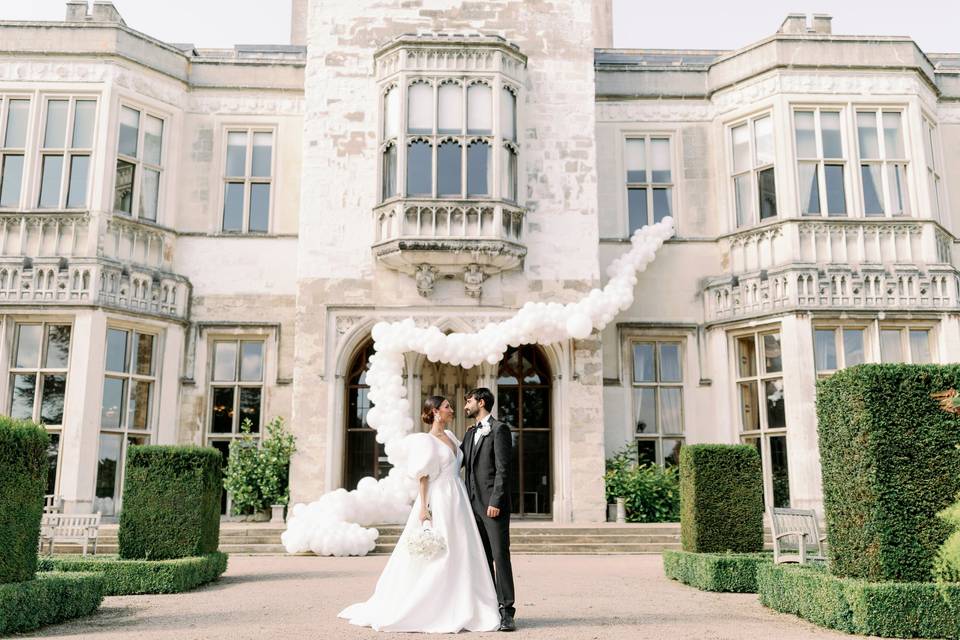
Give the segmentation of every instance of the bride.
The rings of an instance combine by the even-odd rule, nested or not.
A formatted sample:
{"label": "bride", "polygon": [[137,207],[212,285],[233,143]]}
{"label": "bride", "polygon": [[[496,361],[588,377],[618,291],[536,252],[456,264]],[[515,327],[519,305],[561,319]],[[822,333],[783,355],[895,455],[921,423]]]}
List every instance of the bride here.
{"label": "bride", "polygon": [[[463,455],[456,437],[447,427],[453,419],[453,410],[447,400],[439,396],[429,396],[424,403],[421,417],[424,423],[432,426],[429,432],[407,436],[409,475],[419,480],[419,492],[401,536],[378,581],[372,597],[367,601],[349,606],[337,615],[355,625],[371,627],[377,631],[408,632],[455,633],[465,629],[471,631],[495,631],[501,625],[498,601],[466,489],[459,472]],[[446,550],[430,561],[412,556],[407,549],[407,540],[418,531],[425,520],[430,520],[434,531],[446,540]]]}

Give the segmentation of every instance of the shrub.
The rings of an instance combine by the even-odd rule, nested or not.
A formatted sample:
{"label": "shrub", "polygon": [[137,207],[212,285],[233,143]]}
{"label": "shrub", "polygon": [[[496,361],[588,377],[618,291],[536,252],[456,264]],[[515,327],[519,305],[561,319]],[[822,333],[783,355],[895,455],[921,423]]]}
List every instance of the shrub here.
{"label": "shrub", "polygon": [[755,448],[748,445],[701,445],[684,446],[680,453],[680,466],[681,542],[684,550],[691,552],[720,552],[729,551],[743,553],[758,552],[763,549],[763,490],[760,458]]}
{"label": "shrub", "polygon": [[608,503],[614,502],[617,497],[625,498],[626,505],[626,518],[628,522],[675,522],[679,516],[679,496],[678,475],[675,467],[662,468],[656,465],[637,464],[634,448],[629,445],[607,460],[607,469],[604,478]]}
{"label": "shrub", "polygon": [[930,581],[934,557],[952,529],[935,515],[953,503],[960,488],[960,418],[942,410],[932,393],[960,386],[960,366],[910,365],[861,365],[840,371],[817,384],[817,414],[825,512],[832,573],[839,576],[858,577],[871,580]]}
{"label": "shrub", "polygon": [[705,591],[724,592],[757,593],[757,565],[761,563],[772,563],[771,554],[737,554],[729,553],[723,554],[693,553],[682,551],[669,550],[662,553],[665,575],[670,578]]}
{"label": "shrub", "polygon": [[809,566],[761,564],[757,571],[757,585],[761,603],[777,611],[797,615],[821,626],[857,634],[887,637],[907,637],[954,638],[960,636],[960,584],[954,583],[942,588],[931,582],[870,582],[863,579],[834,577],[826,569]]}
{"label": "shrub", "polygon": [[241,426],[242,435],[230,444],[230,456],[225,474],[224,487],[231,495],[233,515],[256,513],[276,504],[286,505],[289,500],[289,470],[290,458],[296,449],[294,436],[286,430],[283,417],[276,417],[265,426],[266,436],[258,446],[258,437],[251,432],[252,423],[246,419]]}
{"label": "shrub", "polygon": [[118,534],[119,550],[121,558],[155,560],[203,555],[217,551],[219,539],[221,483],[221,455],[216,449],[187,446],[168,446],[147,445],[129,447],[123,503]]}
{"label": "shrub", "polygon": [[40,527],[47,477],[47,451],[49,437],[43,428],[33,423],[0,416],[0,549],[0,583],[28,581],[34,578]]}
{"label": "shrub", "polygon": [[115,556],[75,557],[66,556],[44,557],[40,559],[39,566],[40,571],[79,572],[92,572],[102,576],[104,580],[105,595],[114,596],[123,595],[177,593],[190,590],[218,578],[227,568],[228,555],[220,552],[214,552],[206,555],[165,560],[122,560]]}
{"label": "shrub", "polygon": [[51,624],[90,614],[98,608],[104,598],[104,578],[98,574],[82,573],[55,573],[39,573],[35,579],[22,582],[0,585],[0,636],[31,631],[45,625]]}
{"label": "shrub", "polygon": [[960,501],[938,513],[938,517],[954,529],[952,533],[940,548],[935,556],[933,566],[933,573],[936,580],[941,583],[948,582],[960,582]]}

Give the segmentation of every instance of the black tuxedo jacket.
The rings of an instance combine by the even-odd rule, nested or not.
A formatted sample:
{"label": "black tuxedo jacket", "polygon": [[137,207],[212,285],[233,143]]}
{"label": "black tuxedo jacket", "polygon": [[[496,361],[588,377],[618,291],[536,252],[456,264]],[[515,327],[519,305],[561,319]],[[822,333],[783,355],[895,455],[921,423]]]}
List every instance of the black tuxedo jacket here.
{"label": "black tuxedo jacket", "polygon": [[467,491],[476,508],[481,508],[485,512],[486,506],[492,506],[501,510],[501,516],[509,516],[511,509],[511,482],[512,440],[510,426],[491,416],[489,420],[491,431],[476,444],[474,442],[476,426],[468,429],[461,444]]}

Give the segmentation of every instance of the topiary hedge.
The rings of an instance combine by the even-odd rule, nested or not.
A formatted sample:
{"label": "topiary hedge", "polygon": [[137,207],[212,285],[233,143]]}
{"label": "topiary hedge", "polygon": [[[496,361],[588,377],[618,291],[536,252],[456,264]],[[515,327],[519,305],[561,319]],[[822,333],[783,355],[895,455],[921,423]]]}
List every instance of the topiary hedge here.
{"label": "topiary hedge", "polygon": [[817,383],[817,413],[824,502],[832,573],[839,576],[857,577],[871,580],[930,581],[934,556],[951,532],[951,526],[935,515],[953,503],[960,489],[960,418],[942,410],[932,393],[960,387],[960,366],[869,364],[843,370]]}
{"label": "topiary hedge", "polygon": [[761,464],[759,455],[754,447],[747,445],[714,445],[700,444],[683,446],[680,453],[681,542],[684,550],[690,552],[760,552],[763,548],[763,494]]}
{"label": "topiary hedge", "polygon": [[0,584],[0,636],[31,631],[45,625],[52,624],[93,613],[104,599],[104,578],[96,573],[39,573],[35,579],[11,584]]}
{"label": "topiary hedge", "polygon": [[205,555],[217,551],[219,541],[221,482],[221,455],[216,449],[190,446],[169,446],[148,445],[130,447],[128,451],[122,510],[118,535],[120,558],[157,560]]}
{"label": "topiary hedge", "polygon": [[934,578],[939,582],[960,582],[960,502],[957,502],[939,513],[938,517],[954,530],[938,551],[934,559],[933,566]]}
{"label": "topiary hedge", "polygon": [[693,553],[683,551],[669,550],[662,553],[665,575],[670,578],[705,591],[748,593],[757,593],[757,564],[772,562],[772,555],[756,553],[744,554],[727,553],[723,554]]}
{"label": "topiary hedge", "polygon": [[163,560],[122,560],[116,556],[74,557],[66,556],[42,557],[37,568],[41,571],[80,572],[94,572],[103,577],[105,594],[110,596],[125,595],[177,593],[187,591],[217,579],[227,568],[228,556],[220,551],[203,556]]}
{"label": "topiary hedge", "polygon": [[50,438],[43,428],[31,422],[16,420],[0,415],[0,550],[0,584],[30,580],[34,577],[40,528],[48,470],[47,453]]}
{"label": "topiary hedge", "polygon": [[871,582],[859,579],[832,576],[825,568],[810,565],[762,564],[757,567],[757,586],[761,604],[780,612],[797,615],[818,625],[850,633],[874,636],[906,638],[957,638],[960,634],[960,584],[940,585],[930,582]]}

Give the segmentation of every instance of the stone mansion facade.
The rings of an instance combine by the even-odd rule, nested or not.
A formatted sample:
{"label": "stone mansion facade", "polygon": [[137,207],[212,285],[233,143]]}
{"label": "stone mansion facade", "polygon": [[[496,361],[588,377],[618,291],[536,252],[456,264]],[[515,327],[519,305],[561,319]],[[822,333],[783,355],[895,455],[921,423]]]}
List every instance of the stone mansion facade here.
{"label": "stone mansion facade", "polygon": [[470,331],[511,315],[527,301],[571,302],[605,281],[606,266],[625,249],[632,230],[671,214],[677,231],[639,281],[634,305],[589,339],[514,348],[501,363],[462,370],[408,354],[405,381],[411,399],[439,392],[456,404],[458,433],[464,433],[463,393],[482,384],[497,393],[496,413],[515,428],[514,501],[518,517],[592,523],[604,520],[603,460],[626,445],[651,464],[674,464],[683,443],[745,441],[761,451],[767,502],[819,509],[821,497],[814,402],[816,379],[859,362],[952,362],[960,360],[957,256],[960,189],[960,54],[926,53],[907,37],[834,35],[829,17],[789,15],[775,34],[735,51],[613,49],[611,1],[427,0],[388,4],[371,0],[293,0],[291,44],[214,49],[162,42],[127,26],[111,2],[70,1],[61,22],[0,22],[0,314],[1,412],[43,422],[51,434],[49,489],[69,512],[119,513],[126,447],[150,442],[228,447],[248,418],[258,433],[273,416],[284,416],[298,441],[290,475],[293,501],[304,502],[390,468],[364,417],[369,408],[364,377],[375,322],[408,317],[452,331]]}

